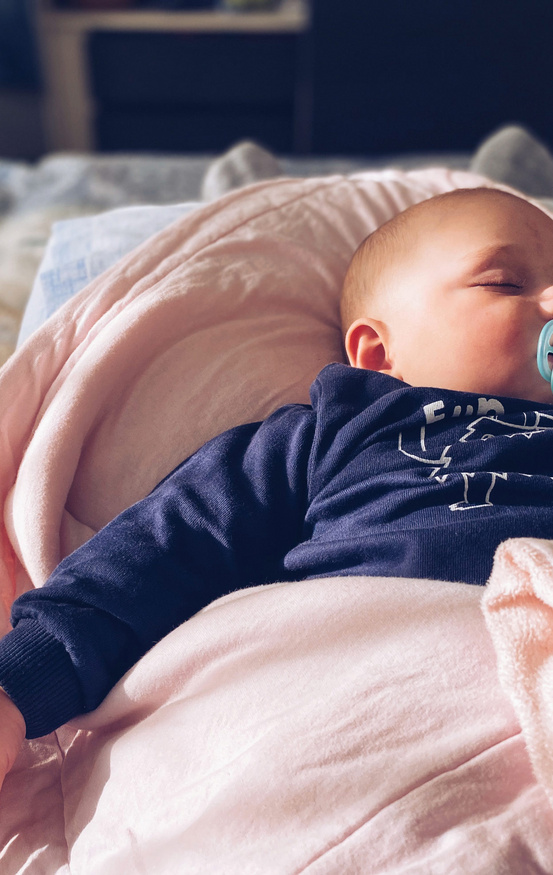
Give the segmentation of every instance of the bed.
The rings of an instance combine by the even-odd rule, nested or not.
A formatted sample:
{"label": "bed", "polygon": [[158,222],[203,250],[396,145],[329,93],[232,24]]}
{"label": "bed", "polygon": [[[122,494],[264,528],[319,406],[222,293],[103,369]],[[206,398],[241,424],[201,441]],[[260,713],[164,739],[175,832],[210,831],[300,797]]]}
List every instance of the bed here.
{"label": "bed", "polygon": [[[101,155],[54,153],[33,164],[0,159],[0,364],[4,363],[15,348],[23,314],[53,226],[58,222],[95,215],[118,208],[151,205],[195,204],[201,201],[202,181],[215,156],[209,155],[165,156],[125,154]],[[409,155],[369,161],[361,158],[279,158],[284,175],[296,177],[352,172],[370,167],[376,169],[389,165],[396,165],[406,169],[435,162],[435,156]],[[122,253],[141,240],[137,232],[119,227],[119,248],[114,255]],[[439,158],[449,166],[467,168],[471,157],[466,154],[447,154]],[[151,217],[144,223],[145,235],[159,230]]]}
{"label": "bed", "polygon": [[[509,544],[497,559],[483,612],[483,589],[460,584],[395,578],[328,578],[239,590],[213,603],[158,643],[118,684],[94,713],[24,747],[0,794],[0,860],[6,873],[226,873],[498,873],[553,873],[553,823],[549,734],[551,562],[550,542]],[[37,167],[5,167],[6,230],[18,237],[26,272],[14,268],[13,299],[5,301],[5,364],[0,373],[2,411],[0,487],[5,514],[0,569],[3,629],[8,628],[9,604],[18,591],[42,583],[59,560],[153,486],[206,439],[232,425],[261,418],[285,402],[305,402],[311,380],[325,363],[342,359],[337,296],[350,255],[365,234],[407,205],[448,189],[492,183],[467,171],[469,156],[455,156],[444,169],[367,169],[363,162],[289,162],[283,177],[234,191],[208,205],[196,203],[207,159],[104,158],[53,156]],[[35,270],[33,293],[20,319]]]}

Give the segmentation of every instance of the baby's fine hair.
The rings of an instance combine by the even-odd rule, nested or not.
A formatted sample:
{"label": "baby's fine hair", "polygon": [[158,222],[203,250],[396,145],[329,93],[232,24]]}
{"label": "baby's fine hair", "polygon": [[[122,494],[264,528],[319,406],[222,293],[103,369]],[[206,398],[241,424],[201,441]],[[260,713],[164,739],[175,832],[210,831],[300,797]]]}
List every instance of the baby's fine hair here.
{"label": "baby's fine hair", "polygon": [[521,200],[515,195],[497,188],[478,187],[470,189],[457,189],[427,199],[409,207],[385,223],[365,238],[357,249],[351,261],[343,284],[340,309],[343,336],[358,317],[375,315],[372,311],[379,305],[380,298],[388,289],[388,280],[393,282],[393,266],[412,252],[416,242],[415,232],[420,225],[422,219],[440,210],[451,201],[486,197],[501,197]]}

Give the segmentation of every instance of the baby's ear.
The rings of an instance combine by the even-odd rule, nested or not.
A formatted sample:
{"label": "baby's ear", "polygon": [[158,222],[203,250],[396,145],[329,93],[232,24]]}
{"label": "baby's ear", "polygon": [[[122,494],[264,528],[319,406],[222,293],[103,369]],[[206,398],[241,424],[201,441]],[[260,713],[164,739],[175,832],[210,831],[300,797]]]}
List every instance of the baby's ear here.
{"label": "baby's ear", "polygon": [[377,320],[362,317],[353,322],[347,332],[345,339],[345,347],[349,362],[354,367],[388,373],[392,372],[393,368],[389,359],[387,335],[387,329],[384,323]]}

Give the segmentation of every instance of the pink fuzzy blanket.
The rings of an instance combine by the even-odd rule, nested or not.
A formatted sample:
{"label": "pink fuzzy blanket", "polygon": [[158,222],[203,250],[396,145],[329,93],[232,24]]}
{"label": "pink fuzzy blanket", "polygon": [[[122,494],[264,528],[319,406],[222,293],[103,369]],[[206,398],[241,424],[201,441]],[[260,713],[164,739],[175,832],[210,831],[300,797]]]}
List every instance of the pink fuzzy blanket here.
{"label": "pink fuzzy blanket", "polygon": [[484,614],[496,649],[499,675],[503,688],[510,698],[522,728],[536,775],[553,805],[553,541],[525,538],[508,540],[497,549],[492,573],[483,602]]}
{"label": "pink fuzzy blanket", "polygon": [[[160,642],[120,682],[93,715],[25,747],[0,794],[0,871],[10,873],[132,875],[300,873],[496,873],[553,872],[553,810],[534,776],[514,709],[498,682],[494,651],[480,608],[481,589],[457,584],[396,579],[338,578],[242,590],[208,607]],[[13,595],[32,584],[41,585],[60,559],[156,483],[207,438],[236,423],[260,418],[287,401],[305,401],[312,378],[325,363],[342,358],[338,313],[339,288],[353,250],[370,230],[410,204],[450,188],[486,184],[479,177],[439,169],[406,174],[396,171],[304,181],[279,180],[234,193],[167,228],[116,265],[53,316],[0,371],[0,495],[4,509],[0,578],[4,629]]]}

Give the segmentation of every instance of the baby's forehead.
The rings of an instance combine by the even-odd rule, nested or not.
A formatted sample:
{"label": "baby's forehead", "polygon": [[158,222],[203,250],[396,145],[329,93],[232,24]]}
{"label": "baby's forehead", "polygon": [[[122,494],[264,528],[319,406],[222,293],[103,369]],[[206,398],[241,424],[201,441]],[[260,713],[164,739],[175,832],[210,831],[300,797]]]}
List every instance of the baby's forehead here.
{"label": "baby's forehead", "polygon": [[[522,224],[533,228],[536,236],[542,236],[550,244],[548,248],[553,250],[553,219],[545,210],[517,195],[494,188],[456,189],[422,201],[408,208],[367,237],[355,255],[345,288],[345,297],[370,298],[373,303],[391,298],[395,287],[416,264],[431,271],[437,264],[442,268],[448,264],[448,257],[453,256],[451,268],[460,256],[469,259],[479,247],[484,248],[491,242],[492,232],[496,242],[506,242],[519,217],[523,220]],[[517,242],[523,246],[525,241],[523,234]]]}
{"label": "baby's forehead", "polygon": [[527,210],[530,205],[524,199],[503,191],[489,188],[480,188],[476,189],[459,189],[429,198],[410,208],[405,212],[405,217],[412,228],[423,225],[430,220],[442,220],[446,217],[453,222],[465,222],[470,219],[471,214],[475,216],[480,214],[482,210],[508,214],[512,212],[521,212]]}
{"label": "baby's forehead", "polygon": [[406,211],[406,216],[412,209],[411,216],[414,228],[430,218],[443,219],[445,215],[453,222],[463,223],[470,220],[471,215],[479,216],[484,212],[497,215],[507,215],[530,216],[548,222],[553,221],[551,215],[537,203],[532,202],[519,195],[499,189],[482,187],[473,189],[458,189],[428,199],[418,204]]}
{"label": "baby's forehead", "polygon": [[532,241],[540,241],[550,248],[553,244],[553,219],[546,209],[514,194],[494,189],[457,190],[422,202],[406,212],[401,225],[404,250],[413,254],[434,242],[445,247],[459,245],[475,246],[481,237],[483,244],[493,238],[515,241],[521,246],[532,245]]}

